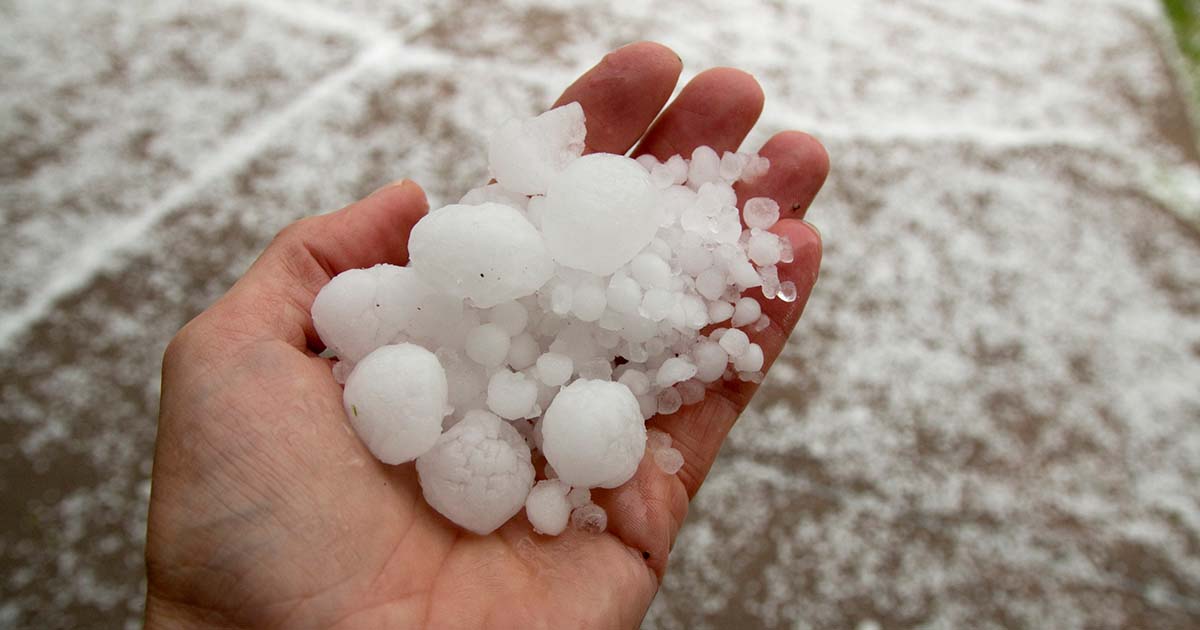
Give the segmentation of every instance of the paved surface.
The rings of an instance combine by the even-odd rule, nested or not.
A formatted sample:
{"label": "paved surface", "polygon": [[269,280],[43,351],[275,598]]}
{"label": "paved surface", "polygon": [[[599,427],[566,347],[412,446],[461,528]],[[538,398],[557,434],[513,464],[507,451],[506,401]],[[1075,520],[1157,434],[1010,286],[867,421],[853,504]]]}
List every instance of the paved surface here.
{"label": "paved surface", "polygon": [[762,80],[769,104],[751,144],[782,128],[805,128],[827,141],[835,171],[810,216],[826,234],[827,261],[804,322],[753,408],[732,435],[672,555],[672,570],[646,620],[646,628],[816,627],[1080,627],[1195,628],[1200,619],[1200,238],[1173,213],[1200,209],[1200,179],[1185,110],[1172,82],[1161,17],[1153,0],[747,2],[716,0],[606,3],[570,8],[539,0],[227,2],[10,0],[0,3],[0,267],[0,551],[0,627],[136,626],[143,592],[141,554],[161,351],[174,330],[223,292],[278,229],[304,214],[336,208],[401,175],[416,178],[439,200],[449,200],[484,177],[482,134],[513,113],[533,113],[606,49],[637,38],[661,39],[681,52],[689,74],[715,63],[745,67]]}

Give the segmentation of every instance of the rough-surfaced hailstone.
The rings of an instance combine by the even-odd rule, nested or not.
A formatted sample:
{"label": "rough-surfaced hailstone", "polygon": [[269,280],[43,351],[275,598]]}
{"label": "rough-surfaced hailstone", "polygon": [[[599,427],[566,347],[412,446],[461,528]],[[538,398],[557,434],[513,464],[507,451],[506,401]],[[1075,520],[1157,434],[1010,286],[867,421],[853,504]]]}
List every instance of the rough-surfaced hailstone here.
{"label": "rough-surfaced hailstone", "polygon": [[545,412],[541,425],[543,453],[562,481],[572,486],[615,488],[634,476],[645,449],[646,432],[638,401],[627,386],[617,382],[580,379],[561,389]]}
{"label": "rough-surfaced hailstone", "polygon": [[541,219],[541,227],[552,256],[562,265],[600,275],[609,275],[629,261],[653,239],[660,223],[660,211],[657,207],[658,195],[646,170],[634,160],[620,155],[596,153],[575,160],[551,182],[546,194]]}
{"label": "rough-surfaced hailstone", "polygon": [[572,507],[568,497],[571,488],[559,479],[538,481],[526,499],[525,508],[527,517],[536,532],[554,537],[559,534],[567,527]]}
{"label": "rough-surfaced hailstone", "polygon": [[[415,339],[426,340],[436,335],[440,327],[461,315],[461,302],[438,294],[410,268],[382,264],[366,269],[350,269],[339,274],[324,286],[315,299],[311,309],[314,325],[322,341],[344,361],[357,362],[378,347],[397,341],[402,332]],[[433,318],[426,316],[426,311],[435,314]]]}
{"label": "rough-surfaced hailstone", "polygon": [[467,299],[480,308],[487,308],[534,293],[554,274],[554,265],[541,234],[517,209],[495,203],[484,203],[479,205],[450,205],[428,214],[414,226],[408,243],[411,265],[426,282],[451,295]]}
{"label": "rough-surfaced hailstone", "polygon": [[487,411],[473,410],[438,439],[435,446],[417,460],[416,466],[424,497],[429,505],[459,526],[481,535],[494,531],[521,510],[533,484],[534,474],[529,447],[517,431],[508,423]]}
{"label": "rough-surfaced hailstone", "polygon": [[544,194],[552,177],[564,169],[567,164],[582,155],[586,133],[584,113],[579,103],[574,102],[548,111],[532,119],[513,119],[502,125],[490,139],[488,151],[489,166],[494,177],[506,189],[529,195]]}
{"label": "rough-surfaced hailstone", "polygon": [[432,448],[441,432],[443,418],[447,410],[447,382],[445,373],[436,356],[420,346],[406,343],[381,347],[358,362],[346,381],[343,397],[345,410],[357,434],[374,456],[388,464],[400,464],[417,458]]}

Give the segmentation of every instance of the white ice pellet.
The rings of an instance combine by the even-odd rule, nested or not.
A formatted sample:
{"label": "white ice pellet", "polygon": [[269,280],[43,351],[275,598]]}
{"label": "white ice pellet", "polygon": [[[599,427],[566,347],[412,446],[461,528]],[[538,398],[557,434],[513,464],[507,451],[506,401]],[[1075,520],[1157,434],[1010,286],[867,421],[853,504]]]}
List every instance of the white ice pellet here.
{"label": "white ice pellet", "polygon": [[633,313],[640,307],[643,297],[643,291],[637,281],[625,275],[614,275],[608,285],[606,295],[607,306],[618,313]]}
{"label": "white ice pellet", "polygon": [[719,301],[709,302],[707,311],[709,320],[709,323],[720,323],[730,319],[735,311],[735,306],[729,302]]}
{"label": "white ice pellet", "polygon": [[766,230],[775,224],[779,218],[779,204],[771,198],[757,197],[746,201],[743,207],[743,218],[748,228]]}
{"label": "white ice pellet", "polygon": [[674,386],[680,393],[683,405],[689,405],[696,404],[702,401],[706,392],[706,388],[704,384],[696,379],[680,382]]}
{"label": "white ice pellet", "polygon": [[514,370],[520,371],[531,367],[540,355],[540,347],[535,337],[529,333],[522,333],[512,338],[506,358],[506,363]]}
{"label": "white ice pellet", "polygon": [[718,300],[727,288],[727,281],[725,272],[716,268],[709,268],[700,273],[696,280],[696,290],[705,298],[709,300]]}
{"label": "white ice pellet", "polygon": [[618,382],[628,387],[632,393],[638,396],[644,395],[649,391],[650,383],[649,379],[643,371],[636,369],[628,369],[618,378]]}
{"label": "white ice pellet", "polygon": [[538,391],[537,384],[522,373],[502,369],[494,373],[488,382],[486,403],[489,409],[502,418],[509,420],[519,419],[525,417],[536,403]]}
{"label": "white ice pellet", "polygon": [[655,429],[649,429],[647,432],[647,449],[651,452],[670,447],[672,443],[672,438],[668,433]]}
{"label": "white ice pellet", "polygon": [[750,345],[748,337],[743,331],[734,328],[725,331],[718,342],[722,349],[735,359],[743,354]]}
{"label": "white ice pellet", "polygon": [[658,369],[655,380],[656,384],[661,387],[669,387],[675,384],[689,379],[696,375],[697,371],[697,366],[687,359],[682,357],[673,357],[666,360]]}
{"label": "white ice pellet", "polygon": [[687,183],[690,188],[697,189],[704,184],[716,181],[720,178],[720,159],[715,151],[707,146],[700,146],[693,151],[692,158],[689,168]]}
{"label": "white ice pellet", "polygon": [[501,327],[510,337],[514,337],[523,332],[528,324],[529,316],[527,309],[520,302],[512,301],[499,304],[490,309],[488,316],[489,322],[494,323]]}
{"label": "white ice pellet", "polygon": [[748,243],[748,256],[753,263],[760,266],[767,266],[776,264],[780,259],[782,250],[779,238],[770,232],[756,230],[751,236]]}
{"label": "white ice pellet", "polygon": [[447,409],[447,385],[445,373],[435,355],[422,347],[407,343],[381,347],[359,361],[347,379],[343,395],[343,401],[347,416],[359,437],[375,457],[388,464],[398,464],[413,460],[432,448],[442,430],[442,419]]}
{"label": "white ice pellet", "polygon": [[553,258],[562,265],[601,275],[610,274],[629,261],[653,239],[659,226],[657,191],[650,181],[648,173],[630,158],[606,153],[596,153],[576,159],[550,184],[541,221],[546,243]]}
{"label": "white ice pellet", "polygon": [[593,322],[598,320],[603,314],[607,305],[607,298],[604,290],[597,285],[588,284],[575,289],[572,298],[571,312],[580,320],[586,322]]}
{"label": "white ice pellet", "polygon": [[682,454],[678,450],[669,447],[657,450],[653,454],[653,458],[655,463],[660,470],[669,475],[674,475],[683,467],[684,461]]}
{"label": "white ice pellet", "polygon": [[543,453],[563,481],[573,486],[614,488],[632,477],[644,452],[645,429],[637,400],[626,385],[607,381],[580,379],[561,389],[545,413],[542,422]]}
{"label": "white ice pellet", "polygon": [[553,276],[554,266],[541,233],[517,210],[494,202],[475,206],[452,205],[429,213],[412,228],[408,244],[411,265],[428,284],[457,297],[469,299],[476,307],[487,308],[534,293]]}
{"label": "white ice pellet", "polygon": [[643,289],[651,289],[656,288],[663,289],[668,287],[671,277],[671,270],[667,262],[656,254],[648,252],[636,255],[630,263],[631,274]]}
{"label": "white ice pellet", "polygon": [[571,524],[576,528],[582,531],[594,534],[603,533],[607,526],[607,515],[604,509],[593,503],[588,503],[573,510],[570,517]]}
{"label": "white ice pellet", "polygon": [[714,382],[721,378],[729,361],[728,353],[719,343],[709,340],[701,340],[692,350],[692,358],[697,368],[696,378],[700,381],[706,383]]}
{"label": "white ice pellet", "polygon": [[762,347],[755,343],[750,343],[746,348],[734,361],[734,368],[740,372],[756,372],[762,369],[764,361]]}
{"label": "white ice pellet", "polygon": [[596,357],[581,364],[578,369],[578,376],[582,379],[605,380],[611,380],[613,368],[611,363],[608,359],[601,357]]}
{"label": "white ice pellet", "polygon": [[770,163],[767,157],[756,156],[752,156],[747,162],[742,171],[742,181],[748,182],[752,182],[766,174],[769,170]]}
{"label": "white ice pellet", "polygon": [[580,507],[591,502],[591,491],[587,488],[581,487],[577,487],[571,489],[567,496],[568,501],[572,509]]}
{"label": "white ice pellet", "polygon": [[493,531],[521,510],[533,484],[534,474],[529,447],[517,431],[508,423],[488,412],[476,410],[469,413],[460,422],[438,437],[433,448],[417,459],[416,466],[422,491],[427,503],[456,524],[477,534],[485,535]]}
{"label": "white ice pellet", "polygon": [[742,327],[757,321],[761,314],[761,306],[757,300],[749,297],[745,297],[738,300],[736,304],[731,323],[733,327]]}
{"label": "white ice pellet", "polygon": [[574,364],[570,357],[556,353],[551,352],[542,354],[537,360],[535,370],[540,381],[548,386],[555,387],[563,385],[571,376],[574,370]]}
{"label": "white ice pellet", "polygon": [[769,327],[770,323],[769,318],[765,315],[761,315],[759,318],[750,328],[753,332],[760,332],[764,330]]}
{"label": "white ice pellet", "polygon": [[727,151],[722,154],[719,167],[719,174],[721,178],[727,182],[735,182],[741,175],[742,171],[749,160],[746,155]]}
{"label": "white ice pellet", "polygon": [[507,333],[499,325],[492,323],[477,326],[469,332],[465,340],[465,349],[468,356],[477,363],[486,367],[497,367],[504,363],[509,350],[511,341]]}
{"label": "white ice pellet", "polygon": [[568,498],[570,487],[559,480],[548,480],[538,481],[530,491],[525,503],[526,516],[536,532],[554,537],[559,534],[567,527],[572,507]]}
{"label": "white ice pellet", "polygon": [[641,306],[640,311],[644,316],[653,321],[657,322],[667,318],[677,301],[677,294],[661,289],[651,289],[645,292]]}
{"label": "white ice pellet", "polygon": [[579,103],[573,102],[544,113],[531,119],[513,119],[501,126],[490,138],[488,153],[489,167],[497,182],[509,190],[528,195],[544,194],[552,178],[583,153],[586,130],[584,113]]}
{"label": "white ice pellet", "polygon": [[689,170],[688,162],[681,155],[673,155],[665,162],[665,166],[670,170],[673,178],[672,183],[676,185],[683,184],[686,180]]}
{"label": "white ice pellet", "polygon": [[673,388],[669,387],[658,392],[656,399],[657,403],[657,414],[669,415],[678,411],[682,406],[682,398],[679,392]]}

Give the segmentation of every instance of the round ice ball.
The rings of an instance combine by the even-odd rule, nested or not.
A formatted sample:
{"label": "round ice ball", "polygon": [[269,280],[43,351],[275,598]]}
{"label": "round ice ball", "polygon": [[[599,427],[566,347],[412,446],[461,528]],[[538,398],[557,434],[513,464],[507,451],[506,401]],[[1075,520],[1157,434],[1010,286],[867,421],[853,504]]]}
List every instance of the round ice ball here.
{"label": "round ice ball", "polygon": [[485,203],[478,205],[450,205],[430,213],[414,226],[408,244],[412,266],[427,283],[451,295],[467,299],[480,308],[487,308],[534,293],[554,274],[554,266],[542,237],[534,226],[516,209],[496,203]]}
{"label": "round ice ball", "polygon": [[459,526],[481,535],[492,532],[520,511],[533,484],[534,473],[529,447],[516,429],[493,414],[480,410],[473,410],[439,438],[433,448],[418,459],[416,465],[423,494],[429,505]]}
{"label": "round ice ball", "polygon": [[346,412],[357,434],[374,456],[388,464],[404,463],[417,458],[433,447],[441,431],[443,417],[447,410],[447,382],[445,373],[436,356],[420,346],[408,343],[381,347],[358,362],[346,381],[343,397]]}
{"label": "round ice ball", "polygon": [[561,389],[546,411],[541,424],[543,453],[563,482],[576,487],[617,487],[633,476],[644,453],[646,433],[639,403],[627,386],[617,382],[580,379]]}
{"label": "round ice ball", "polygon": [[311,308],[314,326],[323,342],[343,360],[358,361],[377,348],[395,341],[403,334],[423,340],[433,337],[441,325],[462,315],[461,301],[437,294],[413,269],[387,264],[383,264],[365,269],[350,269],[337,275],[320,290]]}
{"label": "round ice ball", "polygon": [[629,261],[653,239],[660,222],[657,207],[658,195],[646,171],[634,160],[620,155],[597,153],[582,157],[570,163],[564,171],[551,181],[545,199],[541,225],[550,253],[561,265],[607,276]]}
{"label": "round ice ball", "polygon": [[578,102],[573,102],[551,110],[531,119],[513,119],[501,126],[489,140],[488,157],[490,170],[500,184],[509,190],[529,195],[545,194],[550,179],[583,153],[586,131],[584,111]]}
{"label": "round ice ball", "polygon": [[526,500],[525,506],[526,514],[535,531],[546,535],[555,536],[564,531],[568,523],[572,507],[568,497],[571,488],[560,480],[544,480],[536,483]]}

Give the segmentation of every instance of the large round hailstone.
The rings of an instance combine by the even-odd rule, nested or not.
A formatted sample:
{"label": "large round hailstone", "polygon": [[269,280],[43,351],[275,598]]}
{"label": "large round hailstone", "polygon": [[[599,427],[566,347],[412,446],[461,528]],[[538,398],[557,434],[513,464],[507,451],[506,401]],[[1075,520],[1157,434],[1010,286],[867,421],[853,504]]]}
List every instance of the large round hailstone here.
{"label": "large round hailstone", "polygon": [[386,464],[400,464],[417,458],[434,446],[441,432],[443,418],[447,410],[447,382],[445,372],[434,354],[416,344],[386,345],[369,354],[359,362],[346,380],[343,398],[345,410],[357,434],[373,455]]}
{"label": "large round hailstone", "polygon": [[554,266],[541,235],[533,225],[516,209],[496,203],[484,203],[479,205],[450,205],[430,213],[416,224],[411,233],[408,246],[412,266],[427,283],[453,296],[469,299],[478,308],[487,308],[534,293],[554,274]]}
{"label": "large round hailstone", "polygon": [[584,112],[579,103],[573,102],[544,113],[531,119],[513,119],[501,126],[490,139],[488,150],[489,168],[499,184],[508,190],[530,195],[545,194],[550,179],[583,153],[586,130]]}
{"label": "large round hailstone", "polygon": [[314,325],[322,341],[343,360],[356,362],[380,346],[397,341],[402,336],[424,341],[432,339],[449,322],[461,317],[462,301],[437,293],[413,269],[386,264],[381,264],[367,269],[350,269],[339,274],[323,287],[315,299],[311,311]]}
{"label": "large round hailstone", "polygon": [[541,220],[541,228],[551,255],[562,265],[600,275],[609,275],[628,262],[652,240],[659,226],[658,195],[647,172],[634,160],[620,155],[596,153],[575,160],[551,182],[545,197]]}
{"label": "large round hailstone", "polygon": [[416,465],[424,497],[429,505],[459,526],[481,535],[492,532],[521,510],[533,484],[534,474],[529,446],[513,427],[493,414],[480,410],[473,410],[440,437],[434,447],[418,459]]}
{"label": "large round hailstone", "polygon": [[645,449],[646,432],[638,401],[627,386],[617,382],[580,379],[561,389],[546,411],[541,424],[542,452],[563,482],[574,487],[596,487],[615,488],[634,476]]}

